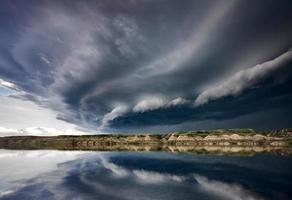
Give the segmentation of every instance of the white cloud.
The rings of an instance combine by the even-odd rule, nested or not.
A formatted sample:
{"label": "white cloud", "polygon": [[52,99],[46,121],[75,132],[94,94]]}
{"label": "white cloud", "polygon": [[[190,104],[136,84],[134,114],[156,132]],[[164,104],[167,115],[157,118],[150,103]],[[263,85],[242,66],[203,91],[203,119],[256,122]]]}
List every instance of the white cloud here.
{"label": "white cloud", "polygon": [[19,91],[19,89],[15,84],[4,80],[0,78],[0,87],[2,87],[12,90]]}
{"label": "white cloud", "polygon": [[108,161],[107,159],[101,156],[100,159],[101,159],[101,163],[103,166],[105,168],[109,170],[113,173],[114,176],[121,178],[121,177],[125,177],[129,175],[129,171],[126,169]]}
{"label": "white cloud", "polygon": [[188,100],[185,99],[181,97],[177,97],[179,98],[176,98],[172,100],[167,104],[170,106],[176,106],[183,105],[189,102],[188,101]]}
{"label": "white cloud", "polygon": [[134,112],[143,112],[151,110],[154,110],[162,107],[166,104],[167,100],[163,97],[157,96],[147,96],[149,97],[145,97],[136,104],[133,109]]}
{"label": "white cloud", "polygon": [[195,101],[195,105],[199,106],[200,105],[208,103],[211,100],[219,99],[220,98],[231,95],[234,96],[240,94],[244,90],[254,85],[258,82],[278,69],[282,67],[285,62],[292,59],[292,50],[289,51],[272,60],[263,63],[247,69],[239,71],[223,82],[207,88],[199,95]]}
{"label": "white cloud", "polygon": [[28,135],[41,136],[47,136],[66,135],[82,135],[93,134],[89,132],[80,131],[76,129],[70,129],[58,130],[54,128],[42,127],[29,127],[18,129],[14,129],[10,128],[0,127],[0,137],[7,136],[24,136]]}
{"label": "white cloud", "polygon": [[4,136],[17,135],[19,134],[19,131],[16,129],[1,127],[0,128],[0,136]]}
{"label": "white cloud", "polygon": [[215,195],[222,197],[227,200],[260,200],[261,198],[256,197],[249,191],[236,184],[228,184],[223,182],[211,180],[203,176],[197,175],[195,175],[195,178],[202,188],[203,189],[212,193]]}
{"label": "white cloud", "polygon": [[166,173],[160,173],[152,171],[140,170],[130,170],[110,162],[105,157],[101,155],[100,158],[102,166],[107,169],[111,171],[114,176],[118,178],[124,178],[128,176],[131,176],[135,178],[138,182],[145,184],[157,184],[169,181],[180,182],[184,181],[186,177],[182,176],[179,176]]}
{"label": "white cloud", "polygon": [[[60,189],[61,179],[66,173],[66,163],[72,161],[78,160],[79,158],[83,158],[90,153],[79,152],[77,151],[72,152],[68,151],[43,150],[25,151],[18,151],[2,150],[0,153],[0,162],[4,164],[4,165],[0,167],[1,170],[0,175],[1,178],[0,183],[0,192],[3,196],[10,195],[14,196],[13,193],[17,194],[24,188],[31,185],[31,184],[36,185],[45,181],[46,189],[52,193],[56,199],[64,199],[66,195],[62,192],[61,196],[56,188]],[[34,196],[39,194],[34,193]],[[51,178],[53,177],[59,177],[57,178]]]}
{"label": "white cloud", "polygon": [[14,193],[16,190],[14,189],[10,189],[2,192],[0,192],[0,198],[3,197],[7,196]]}
{"label": "white cloud", "polygon": [[23,182],[22,181],[36,177],[45,173],[52,172],[58,168],[58,164],[77,159],[81,155],[85,153],[76,151],[72,152],[44,150],[40,151],[26,151],[4,150],[0,150],[0,163],[1,161],[0,170],[0,197],[12,193],[23,186]]}
{"label": "white cloud", "polygon": [[[35,133],[38,131],[38,133],[51,133],[55,132],[51,129],[46,129],[42,128],[42,129],[35,128],[26,130],[22,128],[31,127],[53,127],[57,130],[75,130],[79,127],[61,120],[56,119],[57,113],[52,110],[42,107],[32,102],[0,95],[0,103],[1,101],[0,108],[1,112],[0,113],[0,127],[8,127],[9,129],[5,130],[1,128],[1,133],[3,137],[4,132],[2,131],[7,131],[6,135],[10,133],[13,134],[17,133],[21,133],[26,134],[32,131]],[[23,129],[23,131],[19,132],[20,129]]]}
{"label": "white cloud", "polygon": [[118,105],[110,112],[104,115],[103,120],[102,118],[102,122],[99,128],[98,129],[98,130],[102,130],[103,129],[107,126],[109,122],[120,116],[121,116],[127,112],[128,112],[128,107],[124,104],[120,104]]}
{"label": "white cloud", "polygon": [[133,173],[135,175],[139,182],[147,184],[159,184],[164,182],[173,181],[178,182],[182,182],[185,178],[181,176],[174,175],[163,173],[154,172],[150,171],[140,170],[133,170],[132,174]]}
{"label": "white cloud", "polygon": [[161,96],[146,96],[135,105],[133,109],[134,112],[142,112],[154,110],[161,108],[165,108],[169,107],[182,105],[187,103],[189,102],[185,99],[181,97],[178,97],[174,99],[170,100],[168,100],[168,98]]}
{"label": "white cloud", "polygon": [[101,131],[108,127],[109,122],[119,117],[123,116],[123,115],[132,111],[135,112],[143,112],[155,110],[160,108],[164,108],[178,106],[183,105],[188,103],[188,100],[185,99],[181,97],[177,97],[177,98],[171,100],[167,100],[167,98],[160,96],[144,96],[142,100],[138,101],[133,107],[128,106],[130,105],[122,104],[117,104],[110,112],[105,114],[102,119],[101,124],[98,128],[97,130]]}

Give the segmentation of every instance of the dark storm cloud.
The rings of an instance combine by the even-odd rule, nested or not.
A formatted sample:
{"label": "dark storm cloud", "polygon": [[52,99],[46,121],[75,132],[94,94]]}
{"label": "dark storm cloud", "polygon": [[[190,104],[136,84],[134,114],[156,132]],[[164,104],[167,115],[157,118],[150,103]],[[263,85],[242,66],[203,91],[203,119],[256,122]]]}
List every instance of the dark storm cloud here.
{"label": "dark storm cloud", "polygon": [[[256,88],[251,89],[242,95],[235,97],[227,97],[199,107],[182,106],[166,109],[159,109],[142,113],[130,113],[116,119],[115,119],[110,123],[118,129],[125,127],[123,126],[135,127],[147,125],[170,125],[179,124],[190,120],[199,121],[213,120],[221,122],[225,120],[228,120],[253,113],[264,112],[268,115],[273,115],[274,110],[278,109],[286,111],[284,116],[277,116],[278,119],[283,122],[285,121],[284,125],[277,120],[269,122],[269,126],[267,126],[266,122],[260,126],[263,128],[282,128],[278,126],[279,122],[283,126],[290,123],[290,118],[288,116],[292,109],[291,105],[292,97],[291,87],[292,81],[291,80],[284,85],[272,85],[265,82],[268,85],[260,85]],[[225,126],[225,128],[232,127],[238,127],[239,124],[234,125],[230,123]],[[254,123],[246,126],[253,128],[258,128]],[[208,127],[219,128],[223,125],[213,127],[210,123]],[[259,121],[264,122],[259,118],[254,120]],[[201,126],[207,129],[208,125]],[[214,122],[208,122],[213,124]]]}
{"label": "dark storm cloud", "polygon": [[[41,105],[58,111],[60,119],[90,128],[104,130],[113,130],[118,127],[125,128],[178,124],[190,121],[200,121],[205,120],[222,121],[265,110],[269,112],[275,109],[292,110],[289,102],[291,98],[291,54],[288,50],[292,45],[291,9],[292,5],[290,1],[277,2],[273,1],[257,1],[249,2],[237,0],[227,1],[172,1],[166,0],[154,1],[34,1],[2,1],[0,8],[0,78],[13,84],[24,92],[15,97],[34,101]],[[271,70],[264,64],[272,60],[275,61]],[[288,54],[284,61],[277,60]]]}

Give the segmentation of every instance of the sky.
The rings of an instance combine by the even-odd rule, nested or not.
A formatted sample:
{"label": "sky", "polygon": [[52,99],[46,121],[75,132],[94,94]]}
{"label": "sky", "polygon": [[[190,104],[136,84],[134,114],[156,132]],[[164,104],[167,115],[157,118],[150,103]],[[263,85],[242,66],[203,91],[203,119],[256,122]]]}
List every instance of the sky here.
{"label": "sky", "polygon": [[252,1],[236,0],[184,0],[117,0],[113,1],[101,0],[2,0],[0,7],[0,135],[26,135],[30,134],[49,135],[57,134],[166,132],[188,130],[230,128],[253,128],[257,130],[277,129],[291,127],[292,97],[292,1],[256,0]]}

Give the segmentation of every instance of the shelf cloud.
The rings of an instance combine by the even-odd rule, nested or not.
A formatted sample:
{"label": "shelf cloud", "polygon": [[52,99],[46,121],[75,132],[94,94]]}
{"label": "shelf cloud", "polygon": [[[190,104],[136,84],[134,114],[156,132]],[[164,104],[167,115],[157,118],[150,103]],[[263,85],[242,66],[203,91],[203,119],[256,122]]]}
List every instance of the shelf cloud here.
{"label": "shelf cloud", "polygon": [[[193,124],[188,127],[194,129],[206,128],[201,124],[208,123],[217,128],[225,127],[226,123],[233,121],[229,128],[245,126],[262,129],[266,128],[261,122],[262,113],[281,113],[278,121],[272,120],[269,126],[280,127],[291,125],[291,118],[287,117],[287,112],[291,111],[292,81],[291,59],[292,33],[291,23],[292,18],[291,1],[285,0],[280,3],[270,0],[265,4],[259,1],[248,2],[241,0],[202,1],[198,0],[187,0],[182,3],[174,0],[151,1],[105,1],[82,0],[73,1],[62,0],[43,1],[31,0],[27,3],[4,0],[0,4],[0,95],[6,97],[0,98],[1,105],[6,104],[11,98],[10,107],[33,103],[43,111],[55,113],[51,124],[35,124],[22,127],[8,127],[4,120],[0,126],[9,128],[44,127],[53,127],[64,130],[73,126],[83,130],[89,130],[97,133],[142,131],[180,130],[187,124]],[[0,109],[2,119],[13,118],[12,114],[4,113]],[[10,91],[4,95],[3,88]],[[248,115],[253,117],[243,121]],[[258,121],[251,124],[246,121]]]}
{"label": "shelf cloud", "polygon": [[268,61],[250,68],[242,70],[236,73],[226,80],[218,84],[213,87],[208,88],[204,91],[196,98],[195,103],[197,105],[201,105],[207,103],[211,100],[219,99],[225,96],[231,95],[233,96],[238,95],[248,88],[251,87],[259,82],[264,78],[271,75],[282,68],[287,67],[287,63],[292,61],[292,50],[289,51],[270,61]]}

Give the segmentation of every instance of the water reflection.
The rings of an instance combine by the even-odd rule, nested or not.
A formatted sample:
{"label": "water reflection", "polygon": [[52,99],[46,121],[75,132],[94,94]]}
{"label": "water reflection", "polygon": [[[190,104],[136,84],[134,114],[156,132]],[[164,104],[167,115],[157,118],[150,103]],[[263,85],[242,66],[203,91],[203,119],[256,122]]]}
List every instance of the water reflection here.
{"label": "water reflection", "polygon": [[162,153],[116,153],[53,151],[16,151],[0,150],[0,199],[77,199],[114,199],[136,200],[165,199],[209,199],[251,200],[260,199],[291,199],[292,195],[290,191],[292,187],[291,181],[292,158],[268,155],[259,155],[252,157],[220,156],[181,154]]}

